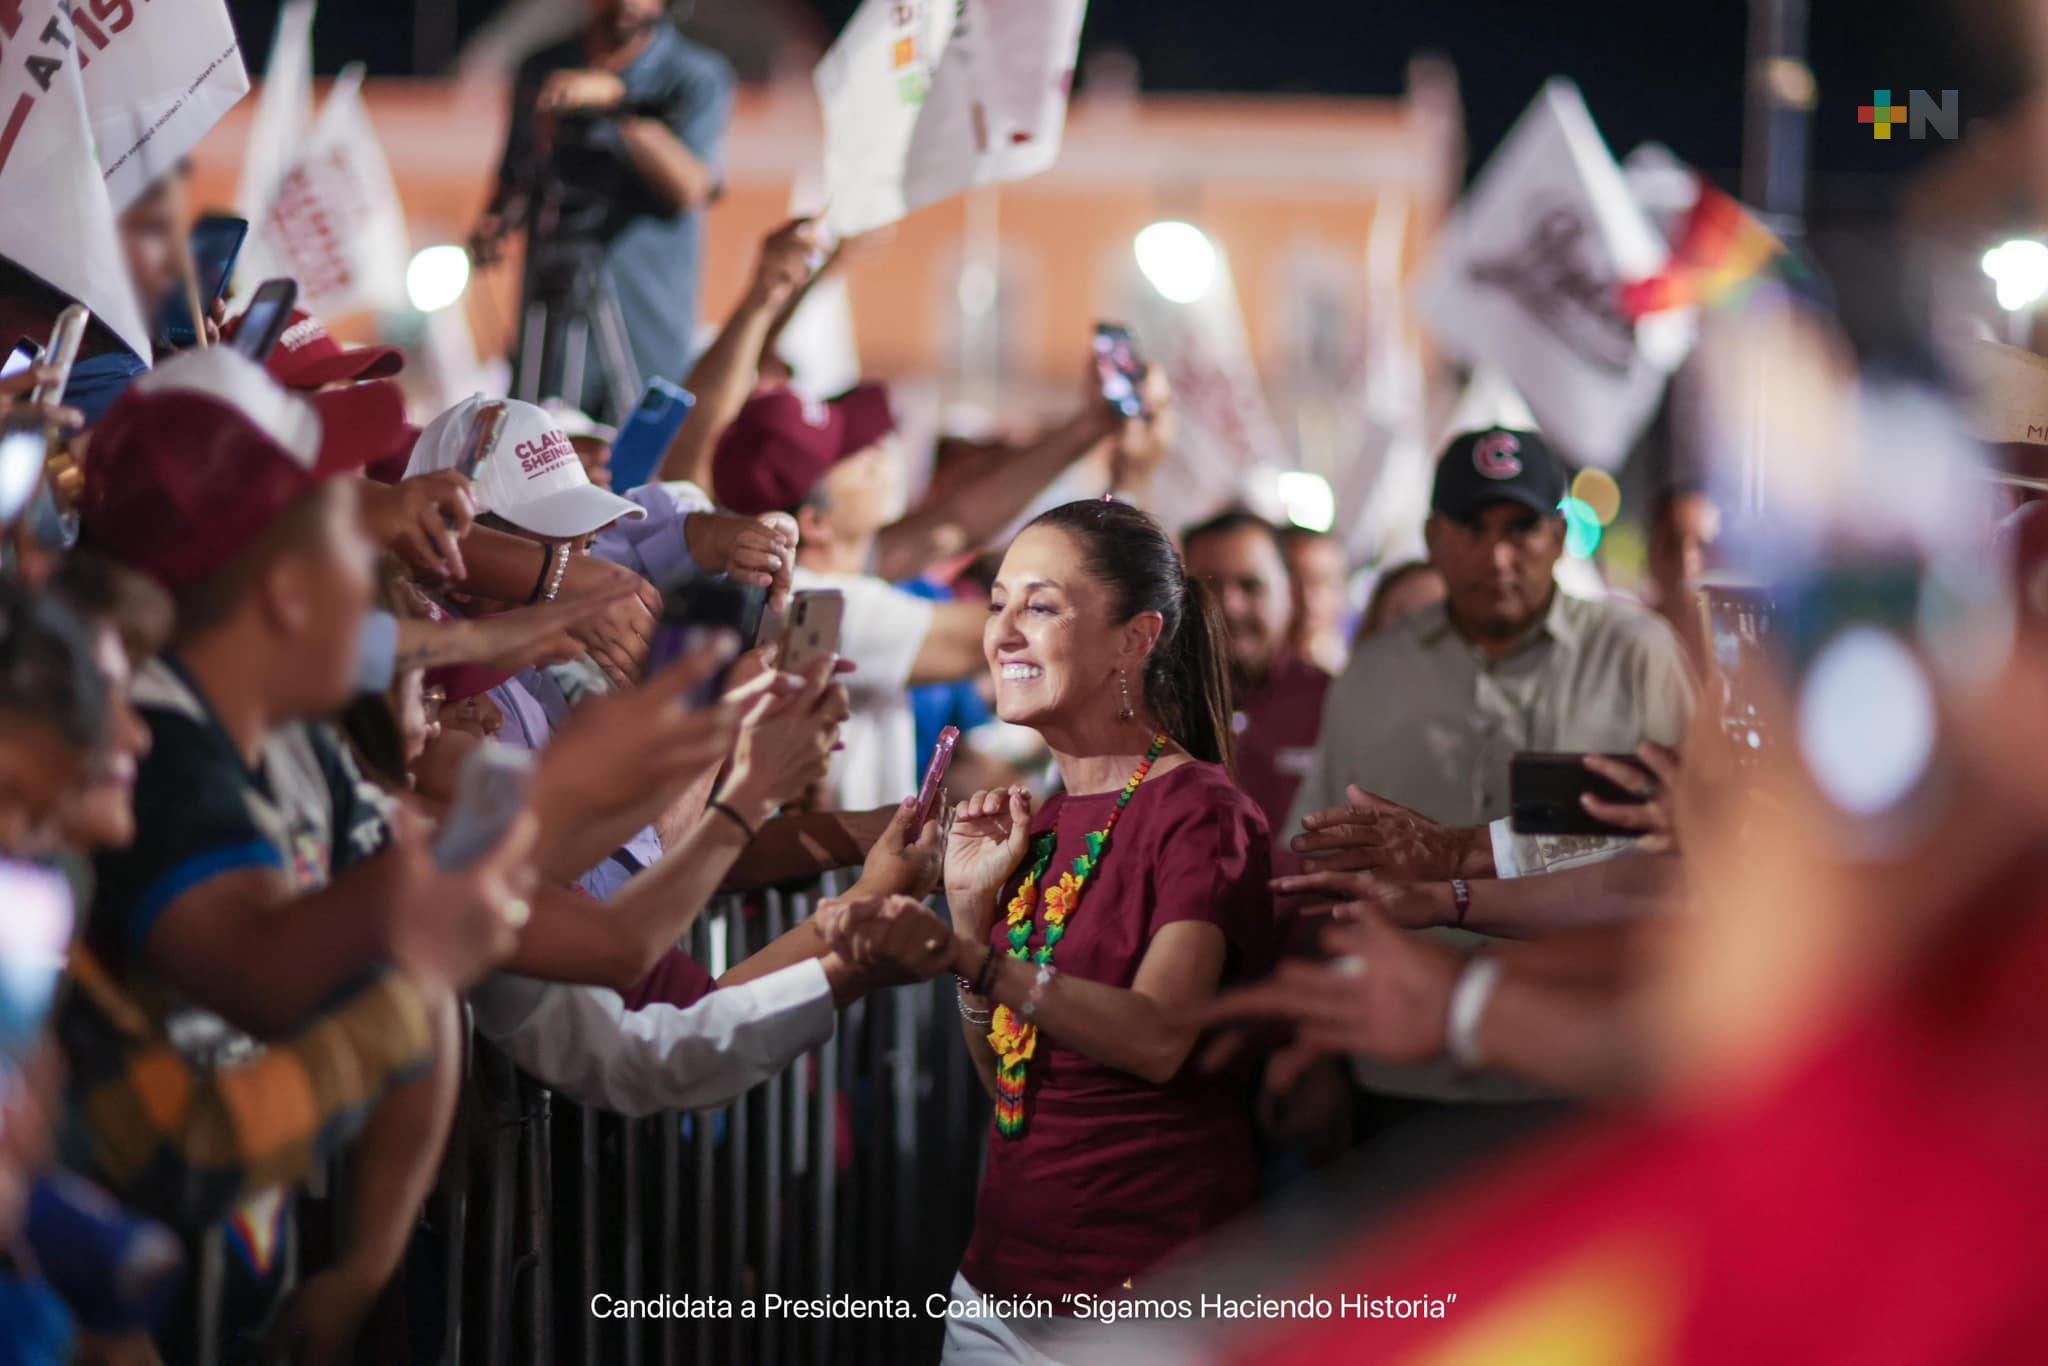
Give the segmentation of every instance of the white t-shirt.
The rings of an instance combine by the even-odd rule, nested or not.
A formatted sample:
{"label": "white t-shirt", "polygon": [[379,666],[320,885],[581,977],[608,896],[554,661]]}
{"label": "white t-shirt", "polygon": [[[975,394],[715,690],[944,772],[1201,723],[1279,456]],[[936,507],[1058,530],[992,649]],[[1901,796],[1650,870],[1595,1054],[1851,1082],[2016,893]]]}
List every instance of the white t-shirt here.
{"label": "white t-shirt", "polygon": [[933,620],[934,604],[868,575],[821,574],[798,567],[792,576],[795,590],[837,590],[845,599],[840,654],[857,666],[846,678],[852,713],[841,729],[842,750],[836,758],[832,775],[840,810],[861,810],[896,804],[917,791],[918,783],[915,719],[907,694],[910,673]]}

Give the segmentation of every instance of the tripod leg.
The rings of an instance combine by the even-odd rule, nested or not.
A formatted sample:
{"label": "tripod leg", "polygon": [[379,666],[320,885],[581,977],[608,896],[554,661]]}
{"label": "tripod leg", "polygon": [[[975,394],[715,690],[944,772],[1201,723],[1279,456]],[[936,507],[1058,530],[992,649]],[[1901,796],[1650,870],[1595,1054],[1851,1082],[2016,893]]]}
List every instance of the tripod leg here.
{"label": "tripod leg", "polygon": [[585,317],[579,314],[571,317],[563,330],[563,361],[560,396],[571,405],[580,408],[584,405],[584,382],[589,336],[589,326]]}
{"label": "tripod leg", "polygon": [[600,279],[600,286],[592,302],[591,320],[594,325],[599,354],[614,411],[609,420],[616,424],[624,424],[638,402],[643,381],[633,354],[618,299],[608,280]]}
{"label": "tripod leg", "polygon": [[522,326],[517,348],[518,370],[514,392],[516,398],[529,402],[539,402],[549,331],[549,309],[544,301],[534,300],[525,305],[522,320]]}

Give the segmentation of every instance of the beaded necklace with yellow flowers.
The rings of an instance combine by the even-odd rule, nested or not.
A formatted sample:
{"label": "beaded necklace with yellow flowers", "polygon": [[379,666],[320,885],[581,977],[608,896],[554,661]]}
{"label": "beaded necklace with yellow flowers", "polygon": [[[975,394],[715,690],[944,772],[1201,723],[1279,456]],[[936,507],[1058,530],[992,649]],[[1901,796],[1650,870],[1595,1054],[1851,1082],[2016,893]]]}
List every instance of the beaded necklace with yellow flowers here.
{"label": "beaded necklace with yellow flowers", "polygon": [[[1007,908],[1009,958],[1033,962],[1046,969],[1089,880],[1105,856],[1113,829],[1169,740],[1165,732],[1156,732],[1149,749],[1122,790],[1102,830],[1087,834],[1083,851],[1056,883],[1043,891],[1045,926],[1041,944],[1034,950],[1029,943],[1041,898],[1040,886],[1057,846],[1057,827],[1037,840],[1031,867]],[[1024,1103],[1028,1065],[1035,1051],[1038,1028],[1004,1005],[997,1007],[988,1038],[998,1061],[996,1115],[998,1131],[1008,1139],[1020,1138],[1026,1130]]]}

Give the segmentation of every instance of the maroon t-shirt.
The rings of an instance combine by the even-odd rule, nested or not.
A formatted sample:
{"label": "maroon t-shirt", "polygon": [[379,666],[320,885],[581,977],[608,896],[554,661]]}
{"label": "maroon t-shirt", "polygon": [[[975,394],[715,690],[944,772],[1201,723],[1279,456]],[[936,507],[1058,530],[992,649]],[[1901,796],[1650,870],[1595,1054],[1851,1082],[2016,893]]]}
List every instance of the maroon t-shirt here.
{"label": "maroon t-shirt", "polygon": [[[1025,1135],[1008,1140],[991,1128],[987,1168],[962,1273],[979,1291],[997,1295],[1111,1295],[1180,1246],[1243,1210],[1256,1195],[1252,1128],[1243,1077],[1202,1075],[1192,1060],[1172,1082],[1160,1087],[1084,1056],[1041,1033],[1029,1071]],[[1270,836],[1258,810],[1219,766],[1194,762],[1151,778],[1136,791],[1054,954],[1058,972],[1128,989],[1154,933],[1177,920],[1214,923],[1228,940],[1225,984],[1266,973],[1275,959],[1277,934],[1268,881]],[[1116,793],[1051,799],[1033,821],[1034,834],[1060,827],[1052,870],[1064,870],[1110,815]],[[990,938],[1006,950],[1006,922],[999,913]],[[1007,908],[1023,869],[1004,888],[999,906]],[[1030,942],[1042,943],[1042,917]]]}
{"label": "maroon t-shirt", "polygon": [[1235,767],[1239,785],[1261,810],[1274,837],[1276,871],[1294,871],[1297,858],[1285,847],[1294,832],[1287,829],[1288,816],[1300,785],[1313,761],[1326,693],[1332,680],[1319,666],[1290,652],[1278,656],[1265,682],[1239,696],[1236,718]]}

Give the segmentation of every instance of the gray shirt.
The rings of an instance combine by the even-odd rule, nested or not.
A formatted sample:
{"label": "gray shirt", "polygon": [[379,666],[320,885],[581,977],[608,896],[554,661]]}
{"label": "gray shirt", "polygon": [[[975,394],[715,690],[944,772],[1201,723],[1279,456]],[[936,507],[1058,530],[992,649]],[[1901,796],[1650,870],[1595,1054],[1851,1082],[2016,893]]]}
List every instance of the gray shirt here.
{"label": "gray shirt", "polygon": [[1625,601],[1575,599],[1557,592],[1539,625],[1503,656],[1495,660],[1454,630],[1442,605],[1435,605],[1363,641],[1327,695],[1315,761],[1296,798],[1289,825],[1296,827],[1307,812],[1345,804],[1347,782],[1450,826],[1475,826],[1508,815],[1508,762],[1519,750],[1627,752],[1643,739],[1674,746],[1687,725],[1696,695],[1681,645],[1667,624],[1653,612]]}
{"label": "gray shirt", "polygon": [[[1656,613],[1624,601],[1577,599],[1556,591],[1541,623],[1504,655],[1494,659],[1453,629],[1443,605],[1435,605],[1362,642],[1327,694],[1316,756],[1293,806],[1291,829],[1309,812],[1345,804],[1347,782],[1451,826],[1478,826],[1509,814],[1509,760],[1519,750],[1627,752],[1644,739],[1674,746],[1687,724],[1697,695],[1678,637]],[[1463,1076],[1448,1062],[1393,1068],[1359,1061],[1353,1067],[1360,1084],[1372,1090],[1446,1100],[1518,1100],[1541,1093],[1507,1078]],[[1449,929],[1423,932],[1470,947],[1482,937]]]}

